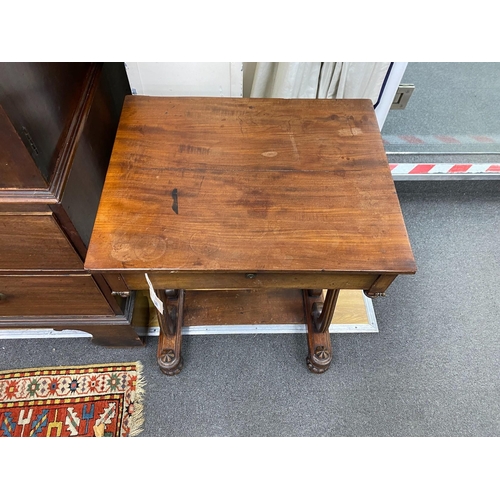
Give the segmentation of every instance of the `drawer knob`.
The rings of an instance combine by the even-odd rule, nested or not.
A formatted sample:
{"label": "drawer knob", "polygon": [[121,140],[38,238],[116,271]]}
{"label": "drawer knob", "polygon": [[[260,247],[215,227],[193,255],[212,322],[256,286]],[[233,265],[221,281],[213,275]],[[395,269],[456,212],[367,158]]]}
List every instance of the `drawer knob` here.
{"label": "drawer knob", "polygon": [[6,295],[2,293],[0,293],[0,301],[5,300],[7,299],[7,295]]}
{"label": "drawer knob", "polygon": [[254,279],[256,276],[256,274],[254,273],[247,273],[246,276],[246,278],[250,279]]}

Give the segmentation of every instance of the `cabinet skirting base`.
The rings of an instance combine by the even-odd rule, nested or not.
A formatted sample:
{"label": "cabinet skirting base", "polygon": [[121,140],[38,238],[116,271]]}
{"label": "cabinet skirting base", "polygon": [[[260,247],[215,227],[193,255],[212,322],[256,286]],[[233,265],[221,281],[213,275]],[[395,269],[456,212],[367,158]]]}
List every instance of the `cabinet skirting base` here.
{"label": "cabinet skirting base", "polygon": [[92,339],[93,343],[100,345],[114,347],[131,347],[144,345],[139,333],[139,329],[147,327],[147,315],[144,315],[144,310],[148,310],[149,305],[145,297],[134,293],[128,298],[123,316],[70,316],[48,317],[14,317],[10,318],[4,317],[0,319],[0,340],[5,339],[83,338],[87,337]]}

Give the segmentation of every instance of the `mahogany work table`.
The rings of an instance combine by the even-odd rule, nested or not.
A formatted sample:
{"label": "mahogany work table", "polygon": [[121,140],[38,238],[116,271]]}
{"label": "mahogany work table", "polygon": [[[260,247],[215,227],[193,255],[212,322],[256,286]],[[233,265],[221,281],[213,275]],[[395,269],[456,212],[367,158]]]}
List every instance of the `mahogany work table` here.
{"label": "mahogany work table", "polygon": [[174,375],[182,369],[181,336],[185,290],[302,289],[308,344],[307,366],[313,373],[322,373],[329,368],[332,358],[329,328],[340,288],[363,290],[370,298],[383,294],[398,274],[415,274],[415,263],[371,100],[207,98],[126,96],[84,268],[95,273],[104,273],[115,292],[152,289],[159,321],[158,362],[163,374]]}

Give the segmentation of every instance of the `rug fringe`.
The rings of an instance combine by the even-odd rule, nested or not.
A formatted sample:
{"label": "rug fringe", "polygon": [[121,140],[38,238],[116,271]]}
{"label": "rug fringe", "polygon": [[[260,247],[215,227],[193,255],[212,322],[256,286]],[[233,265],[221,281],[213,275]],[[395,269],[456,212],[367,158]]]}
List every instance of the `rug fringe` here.
{"label": "rug fringe", "polygon": [[143,376],[143,366],[140,361],[136,361],[137,380],[136,387],[136,394],[134,404],[134,412],[131,417],[130,428],[130,432],[129,436],[132,437],[138,436],[143,430],[144,421],[143,408],[143,400],[145,392],[145,388],[146,382]]}

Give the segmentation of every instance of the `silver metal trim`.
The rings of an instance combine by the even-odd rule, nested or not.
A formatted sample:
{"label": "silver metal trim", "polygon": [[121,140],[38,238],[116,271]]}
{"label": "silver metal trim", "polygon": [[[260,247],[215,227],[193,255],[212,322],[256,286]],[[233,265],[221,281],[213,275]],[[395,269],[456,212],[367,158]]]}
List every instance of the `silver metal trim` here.
{"label": "silver metal trim", "polygon": [[[265,334],[304,334],[308,332],[305,324],[275,324],[273,325],[211,325],[182,327],[182,335],[224,335]],[[378,333],[378,328],[370,324],[346,324],[344,325],[333,325],[329,328],[330,333]],[[147,330],[147,332],[138,330],[138,335],[155,336],[159,336],[159,327],[152,327]]]}
{"label": "silver metal trim", "polygon": [[0,340],[9,339],[43,339],[66,338],[92,338],[92,335],[86,332],[78,330],[64,330],[42,329],[0,329]]}
{"label": "silver metal trim", "polygon": [[422,151],[418,152],[416,151],[412,152],[408,151],[393,152],[389,152],[385,151],[387,156],[392,155],[419,155],[432,156],[449,155],[458,156],[481,155],[487,156],[496,155],[500,155],[500,152],[466,152],[462,151],[450,152],[444,152]]}
{"label": "silver metal trim", "polygon": [[372,299],[368,297],[363,293],[363,297],[370,327],[374,330],[371,331],[378,333],[379,331],[378,325],[373,305],[373,299]]}

